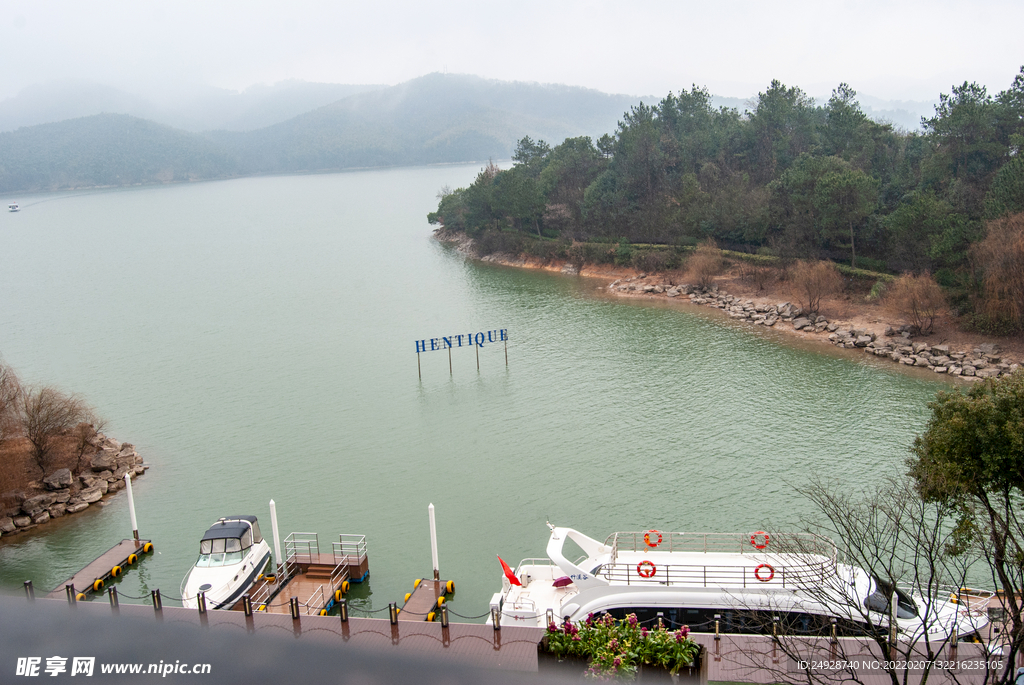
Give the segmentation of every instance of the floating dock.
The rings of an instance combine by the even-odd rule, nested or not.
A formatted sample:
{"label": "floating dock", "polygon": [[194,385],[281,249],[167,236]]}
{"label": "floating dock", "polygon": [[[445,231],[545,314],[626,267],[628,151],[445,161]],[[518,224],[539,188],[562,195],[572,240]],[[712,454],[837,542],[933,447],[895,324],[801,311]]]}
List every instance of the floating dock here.
{"label": "floating dock", "polygon": [[153,546],[151,541],[138,539],[125,539],[103,554],[48,593],[47,598],[60,598],[66,596],[69,591],[75,595],[101,592],[107,581],[113,577],[117,577],[140,561],[143,554],[152,552]]}
{"label": "floating dock", "polygon": [[398,616],[398,621],[434,621],[442,605],[454,591],[454,581],[420,579],[415,582],[413,591],[407,594]]}
{"label": "floating dock", "polygon": [[[249,600],[254,611],[270,613],[291,613],[293,600],[297,602],[299,613],[306,615],[326,615],[336,602],[347,593],[351,582],[363,582],[369,574],[365,535],[340,534],[338,542],[332,542],[330,553],[321,553],[318,535],[314,533],[292,533],[285,538],[285,561],[282,576],[271,582],[266,577],[258,581],[249,592]],[[233,606],[233,610],[244,610],[244,597]]]}

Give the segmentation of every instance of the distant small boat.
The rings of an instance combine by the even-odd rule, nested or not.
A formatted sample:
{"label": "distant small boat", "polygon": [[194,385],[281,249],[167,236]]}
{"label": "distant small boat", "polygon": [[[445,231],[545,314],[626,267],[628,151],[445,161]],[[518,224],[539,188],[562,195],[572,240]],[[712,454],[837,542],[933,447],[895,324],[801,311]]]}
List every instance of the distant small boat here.
{"label": "distant small boat", "polygon": [[17,202],[16,202],[8,204],[8,208],[9,212],[15,212],[20,211],[20,208]]}

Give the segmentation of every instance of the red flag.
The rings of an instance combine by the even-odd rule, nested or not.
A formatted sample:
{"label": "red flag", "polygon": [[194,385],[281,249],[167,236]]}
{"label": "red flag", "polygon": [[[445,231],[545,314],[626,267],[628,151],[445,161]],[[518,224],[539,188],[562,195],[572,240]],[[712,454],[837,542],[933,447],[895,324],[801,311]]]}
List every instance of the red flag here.
{"label": "red flag", "polygon": [[502,560],[500,556],[498,556],[499,561],[502,567],[505,576],[509,581],[513,585],[520,586],[522,585],[519,579],[515,575],[512,569],[508,565],[507,563]]}

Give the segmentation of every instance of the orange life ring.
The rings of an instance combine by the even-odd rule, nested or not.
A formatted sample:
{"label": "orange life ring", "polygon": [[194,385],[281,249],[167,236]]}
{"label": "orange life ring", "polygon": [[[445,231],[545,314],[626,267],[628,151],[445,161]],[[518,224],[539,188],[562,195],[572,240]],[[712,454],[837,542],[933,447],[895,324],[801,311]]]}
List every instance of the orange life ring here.
{"label": "orange life ring", "polygon": [[[644,542],[647,547],[654,548],[661,544],[663,537],[661,533],[658,530],[652,529],[644,532]],[[651,538],[653,534],[657,536],[656,541],[652,542]]]}
{"label": "orange life ring", "polygon": [[[762,531],[758,531],[751,534],[750,538],[750,542],[752,546],[759,550],[764,549],[768,546],[769,542],[769,533]],[[764,538],[763,543],[759,544],[757,540],[758,536],[763,536]]]}
{"label": "orange life ring", "polygon": [[657,571],[656,566],[648,560],[644,560],[637,565],[637,572],[640,577],[645,578],[650,578],[654,576]]}
{"label": "orange life ring", "polygon": [[[769,582],[774,578],[775,572],[774,568],[770,565],[766,563],[763,563],[754,568],[754,575],[757,580],[761,582]],[[769,573],[766,578],[761,576],[760,571],[765,568],[767,568]]]}

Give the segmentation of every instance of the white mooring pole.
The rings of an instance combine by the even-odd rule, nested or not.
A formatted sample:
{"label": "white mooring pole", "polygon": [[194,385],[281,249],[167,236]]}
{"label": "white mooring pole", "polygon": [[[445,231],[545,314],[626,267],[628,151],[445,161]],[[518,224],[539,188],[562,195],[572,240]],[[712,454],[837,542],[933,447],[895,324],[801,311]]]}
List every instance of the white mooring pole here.
{"label": "white mooring pole", "polygon": [[433,572],[434,580],[439,580],[439,566],[438,559],[437,542],[434,505],[431,503],[428,507],[431,545]]}
{"label": "white mooring pole", "polygon": [[139,540],[138,528],[133,496],[130,473],[126,472],[124,476],[128,500],[131,524],[134,539],[137,541]]}
{"label": "white mooring pole", "polygon": [[270,500],[269,505],[270,506],[272,530],[275,548],[275,559],[277,574],[280,580],[283,566],[282,561],[280,540],[276,509],[276,505],[274,500]]}

